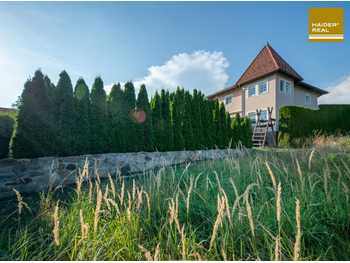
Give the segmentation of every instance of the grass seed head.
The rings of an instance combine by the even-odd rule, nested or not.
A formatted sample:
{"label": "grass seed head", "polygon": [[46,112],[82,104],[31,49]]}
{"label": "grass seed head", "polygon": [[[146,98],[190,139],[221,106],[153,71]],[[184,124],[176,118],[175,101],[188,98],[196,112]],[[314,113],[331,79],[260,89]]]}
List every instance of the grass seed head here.
{"label": "grass seed head", "polygon": [[251,231],[252,236],[255,237],[255,227],[254,223],[253,214],[251,206],[249,202],[249,196],[248,192],[245,196],[245,200],[247,213],[249,223]]}
{"label": "grass seed head", "polygon": [[223,221],[225,209],[225,198],[218,195],[217,198],[217,216],[214,224],[209,247],[210,249],[213,247],[215,240],[217,236],[217,231],[218,233],[219,226],[221,226]]}
{"label": "grass seed head", "polygon": [[293,256],[293,260],[296,261],[300,260],[301,241],[301,215],[300,202],[297,198],[296,203],[295,213],[296,219],[296,236],[294,246]]}
{"label": "grass seed head", "polygon": [[277,187],[276,180],[276,179],[270,166],[268,162],[266,160],[265,164],[269,173],[273,186],[273,187],[276,191],[276,185]]}
{"label": "grass seed head", "polygon": [[111,189],[112,194],[114,199],[115,199],[116,195],[115,183],[114,182],[110,174],[108,174],[108,177]]}
{"label": "grass seed head", "polygon": [[81,238],[82,240],[87,239],[88,235],[89,224],[88,226],[88,224],[84,222],[83,212],[81,208],[80,211],[80,217],[81,233]]}
{"label": "grass seed head", "polygon": [[281,183],[279,182],[276,194],[276,218],[278,223],[280,223],[281,217],[282,204],[281,203],[281,196],[282,192]]}
{"label": "grass seed head", "polygon": [[54,244],[57,246],[61,245],[60,244],[59,227],[60,222],[59,219],[59,201],[57,201],[54,211],[53,218],[53,232]]}
{"label": "grass seed head", "polygon": [[99,220],[99,216],[102,203],[102,198],[103,198],[101,189],[98,186],[97,193],[96,205],[94,215],[94,234],[96,234]]}

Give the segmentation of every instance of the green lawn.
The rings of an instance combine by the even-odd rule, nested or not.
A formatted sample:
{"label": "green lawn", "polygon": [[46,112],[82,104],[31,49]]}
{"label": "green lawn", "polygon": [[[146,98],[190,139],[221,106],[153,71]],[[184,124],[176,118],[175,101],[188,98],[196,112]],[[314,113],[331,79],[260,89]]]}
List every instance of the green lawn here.
{"label": "green lawn", "polygon": [[[61,193],[61,189],[39,197],[23,197],[21,215],[13,204],[1,215],[0,259],[15,260],[127,260],[155,259],[162,260],[176,259],[231,260],[271,260],[278,259],[287,260],[295,258],[302,260],[350,260],[350,155],[348,151],[333,149],[314,151],[306,150],[254,150],[239,158],[220,161],[209,161],[162,169],[122,180],[113,178],[98,183],[94,180],[83,184],[82,188]],[[23,202],[27,201],[30,211]],[[81,174],[88,179],[88,174]]]}

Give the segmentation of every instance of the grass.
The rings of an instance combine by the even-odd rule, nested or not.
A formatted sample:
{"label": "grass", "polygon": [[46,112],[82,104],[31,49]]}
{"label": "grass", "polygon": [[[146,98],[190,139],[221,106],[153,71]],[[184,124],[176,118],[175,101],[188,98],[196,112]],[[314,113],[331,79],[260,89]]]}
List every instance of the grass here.
{"label": "grass", "polygon": [[42,193],[40,198],[21,196],[17,207],[8,205],[8,212],[1,217],[0,256],[2,260],[166,260],[174,259],[199,260],[331,260],[349,260],[350,242],[350,154],[344,150],[302,150],[289,151],[252,151],[239,158],[219,161],[208,161],[162,169],[127,178],[111,177],[105,180],[91,179],[87,170],[83,170],[73,191]]}

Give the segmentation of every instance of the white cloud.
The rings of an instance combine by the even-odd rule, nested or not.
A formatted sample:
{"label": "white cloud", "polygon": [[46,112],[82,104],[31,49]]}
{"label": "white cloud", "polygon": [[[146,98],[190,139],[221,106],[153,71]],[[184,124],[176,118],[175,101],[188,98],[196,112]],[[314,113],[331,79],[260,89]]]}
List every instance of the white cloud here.
{"label": "white cloud", "polygon": [[350,76],[347,76],[347,77],[337,84],[326,89],[329,91],[329,94],[324,95],[320,97],[319,102],[322,104],[350,104]]}
{"label": "white cloud", "polygon": [[[152,66],[148,68],[148,75],[142,78],[134,80],[135,87],[138,88],[141,84],[145,84],[149,94],[153,94],[157,90],[163,89],[174,90],[178,85],[188,90],[198,89],[204,93],[209,94],[225,87],[229,78],[229,77],[226,71],[229,65],[227,60],[222,52],[212,52],[200,50],[190,53],[181,53],[173,56],[161,66]],[[112,85],[105,85],[107,92],[111,89]]]}

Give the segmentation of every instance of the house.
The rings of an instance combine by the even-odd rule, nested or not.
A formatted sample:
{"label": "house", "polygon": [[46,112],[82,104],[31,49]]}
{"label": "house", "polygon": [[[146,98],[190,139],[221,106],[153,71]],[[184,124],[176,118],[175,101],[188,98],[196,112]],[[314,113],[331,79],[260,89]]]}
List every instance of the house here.
{"label": "house", "polygon": [[284,106],[299,106],[314,109],[318,109],[318,98],[328,92],[309,84],[303,81],[303,77],[294,70],[268,43],[257,55],[235,84],[208,96],[209,99],[217,99],[224,104],[226,109],[232,116],[238,113],[242,116],[247,116],[251,119],[252,123],[256,122],[257,116],[256,111],[261,110],[260,120],[267,120],[268,116],[267,108],[272,107],[272,118],[276,119],[275,130],[278,130],[279,109]]}

